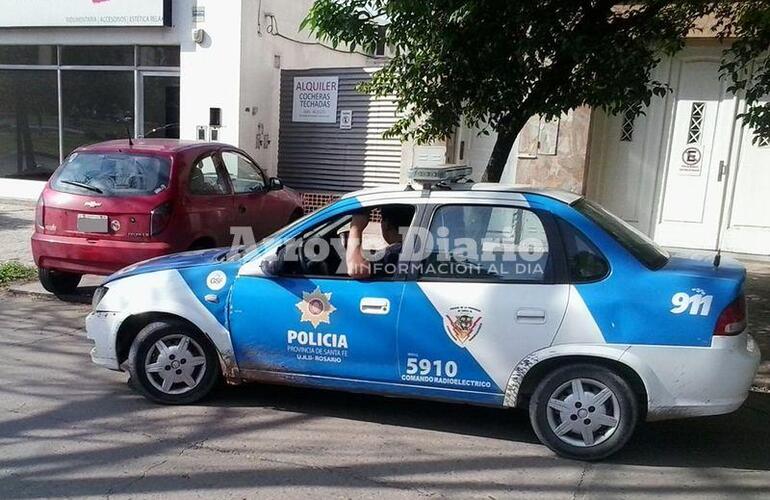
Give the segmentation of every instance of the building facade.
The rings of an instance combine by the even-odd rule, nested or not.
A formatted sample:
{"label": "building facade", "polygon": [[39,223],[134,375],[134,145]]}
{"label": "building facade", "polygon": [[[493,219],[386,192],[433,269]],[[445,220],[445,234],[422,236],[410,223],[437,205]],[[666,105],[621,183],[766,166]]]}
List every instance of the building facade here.
{"label": "building facade", "polygon": [[[707,250],[718,249],[747,254],[770,255],[770,211],[763,208],[764,197],[770,194],[770,140],[755,141],[752,131],[743,126],[738,116],[746,107],[745,99],[727,92],[728,82],[719,78],[720,60],[724,47],[713,38],[694,36],[680,53],[661,62],[652,78],[668,83],[672,90],[665,98],[655,98],[642,116],[611,116],[598,109],[580,108],[553,122],[546,123],[534,117],[519,136],[506,165],[503,181],[556,187],[587,195],[665,246]],[[454,150],[455,159],[469,163],[480,176],[494,146],[494,136],[478,136],[478,130],[459,129]]]}
{"label": "building facade", "polygon": [[247,151],[272,175],[277,172],[281,69],[321,67],[362,67],[376,65],[378,58],[327,49],[298,29],[313,0],[67,0],[0,0],[0,131],[0,196],[35,199],[53,170],[77,146],[132,134],[138,137],[175,137],[212,140],[238,145]]}

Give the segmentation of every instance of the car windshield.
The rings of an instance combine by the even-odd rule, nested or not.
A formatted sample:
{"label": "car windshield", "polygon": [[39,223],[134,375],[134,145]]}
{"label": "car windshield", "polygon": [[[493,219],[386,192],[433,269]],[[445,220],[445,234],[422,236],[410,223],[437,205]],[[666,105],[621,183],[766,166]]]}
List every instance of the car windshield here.
{"label": "car windshield", "polygon": [[52,187],[58,191],[76,194],[86,194],[115,197],[144,196],[158,194],[169,187],[170,163],[168,159],[151,156],[116,152],[114,153],[74,153],[68,157],[52,181]]}
{"label": "car windshield", "polygon": [[572,205],[577,210],[596,223],[647,267],[654,270],[662,267],[669,261],[669,254],[644,234],[618,217],[612,214],[596,203],[583,199],[581,199]]}

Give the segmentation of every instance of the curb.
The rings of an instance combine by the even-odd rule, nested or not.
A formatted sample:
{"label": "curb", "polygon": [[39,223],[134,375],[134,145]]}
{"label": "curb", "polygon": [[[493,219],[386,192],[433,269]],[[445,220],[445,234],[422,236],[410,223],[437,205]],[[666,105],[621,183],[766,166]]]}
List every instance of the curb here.
{"label": "curb", "polygon": [[90,304],[95,286],[83,286],[78,288],[78,293],[69,295],[57,296],[47,291],[36,281],[28,281],[30,282],[13,283],[5,289],[9,294],[19,297],[27,297],[36,299],[57,300],[75,303]]}

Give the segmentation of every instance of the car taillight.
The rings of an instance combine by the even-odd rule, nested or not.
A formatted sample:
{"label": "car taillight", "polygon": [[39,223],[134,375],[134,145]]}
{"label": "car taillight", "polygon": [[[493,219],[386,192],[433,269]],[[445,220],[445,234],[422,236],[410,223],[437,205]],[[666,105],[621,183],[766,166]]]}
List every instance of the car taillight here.
{"label": "car taillight", "polygon": [[718,319],[715,328],[714,335],[725,336],[737,335],[744,331],[747,325],[747,316],[745,296],[742,294],[723,310]]}
{"label": "car taillight", "polygon": [[45,208],[44,197],[42,192],[37,202],[35,214],[35,221],[36,225],[39,229],[43,230],[45,226]]}
{"label": "car taillight", "polygon": [[171,218],[172,210],[172,205],[169,201],[160,205],[151,211],[150,230],[150,235],[155,236],[165,230]]}

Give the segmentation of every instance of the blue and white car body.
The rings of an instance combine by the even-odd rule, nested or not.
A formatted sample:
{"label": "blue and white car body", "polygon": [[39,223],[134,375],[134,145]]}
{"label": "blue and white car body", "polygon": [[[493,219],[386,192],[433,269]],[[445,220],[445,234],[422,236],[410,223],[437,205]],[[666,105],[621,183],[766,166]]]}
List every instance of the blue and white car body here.
{"label": "blue and white car body", "polygon": [[[223,250],[193,252],[155,259],[127,268],[109,278],[87,322],[88,337],[95,343],[91,357],[99,365],[118,371],[139,328],[155,317],[180,317],[204,333],[217,350],[223,375],[232,383],[255,380],[505,407],[523,406],[539,378],[555,367],[578,361],[596,362],[622,374],[638,394],[646,420],[727,413],[738,409],[746,398],[759,363],[759,350],[743,324],[735,334],[714,335],[721,314],[742,298],[746,270],[728,257],[717,267],[709,260],[673,255],[658,269],[650,269],[595,221],[573,207],[583,198],[568,193],[475,183],[442,190],[419,191],[404,186],[358,191],[282,230],[240,258],[222,259]],[[265,265],[288,241],[341,214],[385,203],[400,203],[417,207],[413,225],[426,227],[437,207],[460,204],[522,208],[569,224],[590,240],[606,259],[610,268],[600,279],[578,284],[565,277],[537,283],[401,279],[371,280],[271,275]],[[458,311],[466,313],[465,338],[457,339],[449,331]],[[311,318],[306,305],[314,298],[323,310],[322,317]]]}

